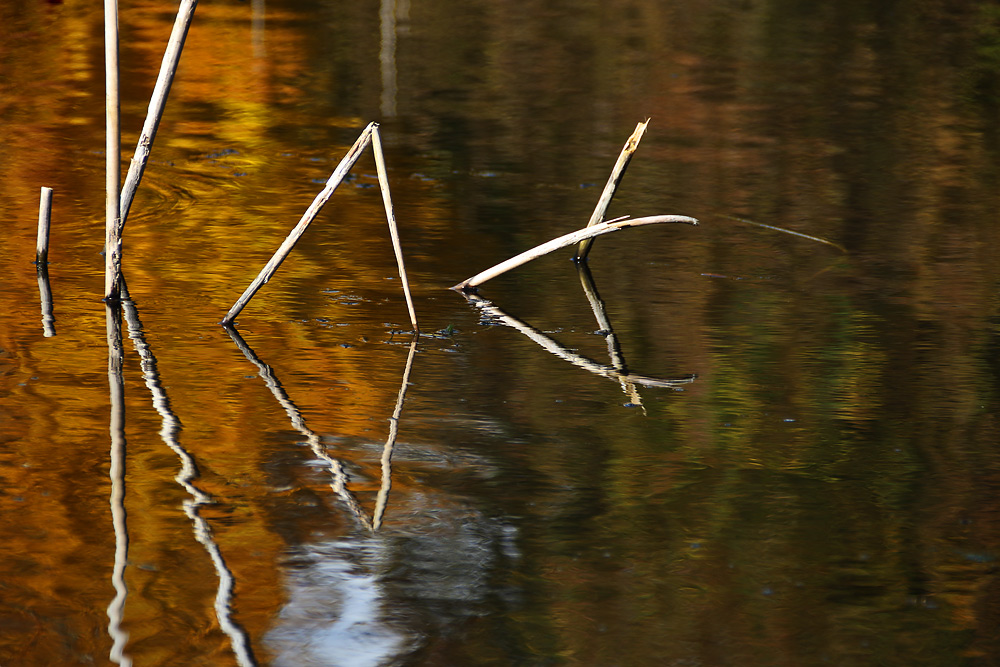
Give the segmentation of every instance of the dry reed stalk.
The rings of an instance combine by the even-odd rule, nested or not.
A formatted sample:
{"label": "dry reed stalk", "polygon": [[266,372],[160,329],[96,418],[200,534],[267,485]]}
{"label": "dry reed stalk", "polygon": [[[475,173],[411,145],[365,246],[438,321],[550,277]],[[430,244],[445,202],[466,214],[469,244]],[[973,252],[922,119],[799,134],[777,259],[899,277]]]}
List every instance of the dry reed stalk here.
{"label": "dry reed stalk", "polygon": [[36,263],[40,265],[46,264],[48,255],[52,199],[53,192],[52,188],[46,187],[41,187],[36,250]]}
{"label": "dry reed stalk", "polygon": [[553,239],[496,265],[450,288],[459,291],[470,291],[485,282],[521,265],[559,249],[594,237],[632,227],[663,223],[680,223],[698,225],[697,220],[691,217],[676,215],[660,215],[631,219],[623,218],[602,222]]}
{"label": "dry reed stalk", "polygon": [[[591,227],[602,222],[612,199],[636,148],[644,133],[650,119],[639,123],[625,144],[620,154],[587,226]],[[580,242],[573,260],[579,262],[586,261],[593,241],[591,237]]]}
{"label": "dry reed stalk", "polygon": [[842,253],[847,254],[848,252],[844,246],[820,237],[814,236],[780,227],[763,223],[740,217],[729,215],[722,215],[722,217],[735,221],[799,237],[809,240],[828,245],[841,251]]}
{"label": "dry reed stalk", "polygon": [[105,300],[114,300],[118,298],[119,282],[121,267],[121,236],[119,226],[120,186],[120,163],[121,159],[120,136],[119,34],[118,29],[118,7],[117,0],[105,0],[104,5],[106,95],[106,227],[105,250]]}
{"label": "dry reed stalk", "polygon": [[372,145],[376,163],[379,184],[387,217],[390,235],[411,323],[415,334],[419,332],[416,316],[408,283],[397,226],[393,211],[384,157],[381,145],[380,134],[376,123],[372,133]]}
{"label": "dry reed stalk", "polygon": [[121,236],[132,202],[144,172],[172,83],[176,73],[181,53],[197,4],[197,0],[181,0],[150,101],[147,114],[122,190],[119,208],[118,235]]}
{"label": "dry reed stalk", "polygon": [[224,326],[230,326],[234,320],[262,286],[267,283],[340,184],[370,142],[376,123],[372,122],[367,126],[331,175],[322,191],[317,195],[297,224],[271,258],[220,322]]}

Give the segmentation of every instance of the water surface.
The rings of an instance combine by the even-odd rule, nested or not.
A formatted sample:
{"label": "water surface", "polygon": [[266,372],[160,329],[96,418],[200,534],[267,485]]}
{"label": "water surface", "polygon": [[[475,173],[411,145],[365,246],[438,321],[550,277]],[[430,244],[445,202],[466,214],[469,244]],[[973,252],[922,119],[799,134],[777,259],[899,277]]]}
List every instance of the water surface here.
{"label": "water surface", "polygon": [[[0,663],[190,665],[989,665],[1000,657],[998,382],[998,141],[1000,15],[990,3],[573,2],[219,1],[199,5],[149,166],[125,230],[124,270],[134,310],[124,314],[120,394],[109,361],[103,287],[103,54],[100,6],[70,0],[0,7],[0,207],[5,278],[0,289]],[[422,337],[412,342],[371,156],[364,157],[278,272],[241,315],[235,338],[216,324],[293,226],[362,128],[379,121]],[[603,310],[598,319],[567,250],[486,283],[474,304],[446,288],[520,251],[585,225],[625,138],[645,118],[652,119],[609,214],[684,214],[702,223],[633,229],[597,240],[588,267]],[[121,6],[124,165],[135,142],[176,6],[150,0]],[[55,336],[44,335],[34,254],[38,188],[55,188],[50,274]],[[751,224],[749,220],[829,240],[831,245]]]}

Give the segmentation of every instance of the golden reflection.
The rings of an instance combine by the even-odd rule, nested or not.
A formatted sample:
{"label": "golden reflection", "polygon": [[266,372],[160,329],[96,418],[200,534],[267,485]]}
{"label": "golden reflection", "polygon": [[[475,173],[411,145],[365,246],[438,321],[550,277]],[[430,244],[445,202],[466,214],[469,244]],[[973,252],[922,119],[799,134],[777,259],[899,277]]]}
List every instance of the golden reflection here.
{"label": "golden reflection", "polygon": [[366,528],[371,529],[372,525],[366,513],[356,498],[347,487],[347,476],[342,462],[328,455],[323,448],[320,435],[308,427],[299,409],[289,397],[272,369],[260,359],[234,327],[224,326],[226,331],[246,358],[257,367],[260,376],[281,406],[285,409],[293,428],[305,436],[309,446],[317,458],[325,462],[332,477],[331,487],[334,492],[345,504],[353,516]]}
{"label": "golden reflection", "polygon": [[306,437],[308,445],[316,457],[325,462],[332,477],[331,488],[347,507],[352,515],[362,526],[373,532],[378,531],[382,524],[391,487],[391,458],[398,434],[399,420],[407,389],[418,340],[418,336],[414,336],[410,344],[400,388],[390,421],[390,427],[381,458],[381,483],[372,517],[370,518],[354,495],[347,487],[348,478],[342,462],[330,456],[323,447],[320,435],[308,427],[299,409],[287,394],[272,368],[262,361],[234,327],[226,326],[225,330],[246,358],[258,368],[259,374],[276,399],[286,411],[292,426]]}
{"label": "golden reflection", "polygon": [[232,602],[235,580],[213,536],[210,524],[200,513],[199,508],[213,501],[212,497],[193,484],[199,473],[194,458],[179,442],[178,435],[182,427],[180,420],[173,411],[169,399],[161,382],[156,358],[147,342],[137,308],[130,296],[123,276],[121,286],[122,304],[130,338],[140,358],[144,381],[150,392],[154,408],[161,417],[161,428],[159,433],[163,441],[181,460],[181,468],[173,479],[192,497],[183,501],[184,511],[193,524],[195,539],[205,548],[216,570],[219,581],[214,607],[220,627],[229,639],[238,663],[241,667],[251,667],[257,664],[246,631],[232,616]]}

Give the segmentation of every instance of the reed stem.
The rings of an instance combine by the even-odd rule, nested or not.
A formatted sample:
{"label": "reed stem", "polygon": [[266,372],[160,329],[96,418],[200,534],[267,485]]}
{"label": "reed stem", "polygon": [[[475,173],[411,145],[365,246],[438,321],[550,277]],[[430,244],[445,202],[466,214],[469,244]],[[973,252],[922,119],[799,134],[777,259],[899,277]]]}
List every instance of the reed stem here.
{"label": "reed stem", "polygon": [[372,144],[376,165],[379,183],[387,218],[390,235],[397,263],[399,273],[411,323],[415,334],[419,332],[415,311],[409,287],[396,221],[394,215],[389,188],[386,166],[382,149],[380,135],[377,124],[373,127],[372,138]]}
{"label": "reed stem", "polygon": [[51,210],[53,190],[48,187],[41,187],[37,237],[36,248],[36,263],[40,265],[46,264],[48,255],[51,215]]}
{"label": "reed stem", "polygon": [[119,34],[118,29],[118,7],[117,0],[104,0],[106,99],[106,218],[105,257],[105,300],[116,300],[118,296],[121,265],[121,236],[119,226],[120,186],[120,163],[121,159],[120,136]]}
{"label": "reed stem", "polygon": [[278,249],[222,320],[220,324],[224,326],[231,326],[234,320],[263,285],[267,283],[343,180],[369,143],[376,125],[373,121],[367,126],[331,175],[322,191],[317,195],[299,221]]}
{"label": "reed stem", "polygon": [[144,172],[165,106],[178,66],[180,57],[198,0],[181,0],[150,101],[147,114],[122,190],[119,208],[118,234],[120,238],[128,216],[132,202]]}
{"label": "reed stem", "polygon": [[[624,146],[620,154],[587,226],[591,227],[602,222],[612,199],[630,161],[645,131],[650,119],[638,124]],[[591,237],[580,242],[576,253],[573,259],[578,262],[586,261],[588,255],[593,242]]]}
{"label": "reed stem", "polygon": [[411,341],[401,383],[393,413],[389,420],[390,424],[389,433],[383,448],[381,459],[381,485],[376,498],[376,504],[373,512],[372,525],[373,532],[378,531],[382,525],[392,484],[391,479],[391,459],[398,435],[400,417],[409,383],[409,379],[418,342],[418,335],[415,333]]}
{"label": "reed stem", "polygon": [[47,264],[43,261],[36,264],[36,269],[41,305],[43,332],[43,337],[51,337],[56,335],[53,301],[49,280]]}
{"label": "reed stem", "polygon": [[681,223],[697,225],[697,220],[691,217],[676,215],[662,215],[631,219],[616,219],[599,223],[556,238],[498,264],[450,288],[459,291],[472,291],[479,285],[508,271],[556,250],[594,237],[632,227],[663,223]]}

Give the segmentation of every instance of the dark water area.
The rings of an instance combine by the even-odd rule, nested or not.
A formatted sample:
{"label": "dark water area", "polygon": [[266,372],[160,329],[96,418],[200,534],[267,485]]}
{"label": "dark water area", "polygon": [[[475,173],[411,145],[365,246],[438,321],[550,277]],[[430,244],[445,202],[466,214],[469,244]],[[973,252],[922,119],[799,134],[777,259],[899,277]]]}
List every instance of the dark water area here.
{"label": "dark water area", "polygon": [[[149,164],[125,230],[123,268],[131,299],[122,315],[121,382],[109,373],[108,321],[103,296],[104,137],[102,16],[100,4],[68,0],[0,5],[0,245],[5,279],[0,282],[0,665],[781,665],[1000,665],[1000,225],[1000,10],[990,2],[473,2],[220,0],[199,5]],[[368,121],[379,121],[421,335],[413,341],[371,155],[363,157],[281,268],[238,318],[235,337],[217,324],[291,229]],[[586,281],[563,249],[488,282],[471,301],[446,288],[534,245],[585,226],[625,139],[645,118],[652,118],[608,215],[688,214],[701,223],[628,229],[596,240]],[[176,4],[149,0],[121,5],[124,166],[138,137]],[[56,335],[45,335],[34,256],[39,187],[54,188],[49,277]]]}

